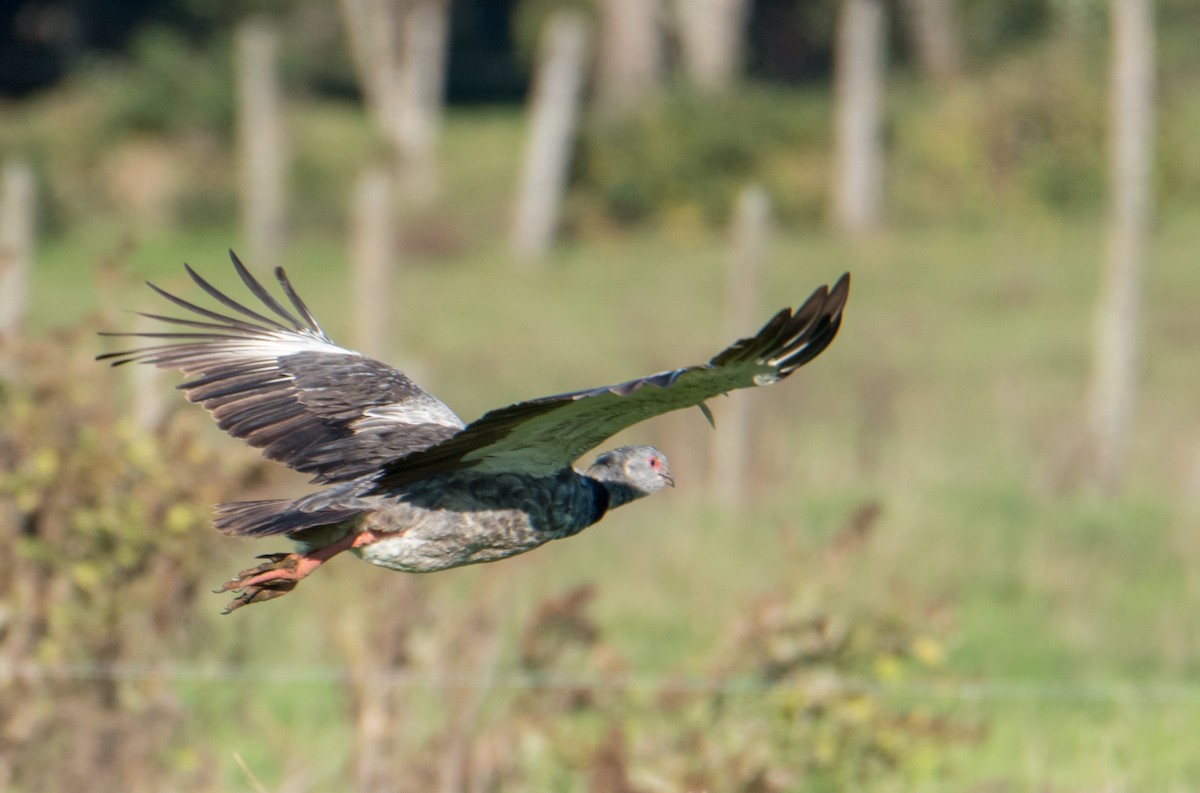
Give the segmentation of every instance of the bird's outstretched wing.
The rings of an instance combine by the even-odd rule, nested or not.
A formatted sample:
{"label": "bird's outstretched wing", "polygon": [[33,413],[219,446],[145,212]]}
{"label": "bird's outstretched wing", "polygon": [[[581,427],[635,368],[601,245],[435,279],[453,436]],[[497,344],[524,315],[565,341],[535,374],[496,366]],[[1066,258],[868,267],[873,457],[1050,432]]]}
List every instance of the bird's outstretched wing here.
{"label": "bird's outstretched wing", "polygon": [[382,463],[419,451],[455,435],[464,425],[452,411],[395,368],[336,345],[321,329],[280,268],[274,272],[295,313],[282,306],[250,273],[231,250],[230,257],[242,281],[273,317],[253,310],[229,298],[185,264],[193,282],[232,313],[224,314],[196,305],[149,284],[159,295],[202,319],[143,314],[149,318],[188,330],[102,334],[123,337],[143,337],[165,343],[98,356],[117,365],[133,362],[178,369],[192,378],[179,386],[191,400],[210,410],[221,429],[261,450],[265,457],[314,476],[313,482],[342,482],[376,471]]}
{"label": "bird's outstretched wing", "polygon": [[830,288],[821,285],[797,310],[781,309],[755,336],[737,341],[705,364],[667,371],[615,385],[535,399],[488,412],[454,436],[424,450],[385,464],[376,482],[376,492],[402,486],[435,473],[466,468],[484,472],[512,471],[544,476],[572,464],[578,457],[619,431],[648,418],[682,408],[704,405],[705,400],[732,390],[777,382],[817,356],[831,343],[839,328],[851,281],[846,273]]}

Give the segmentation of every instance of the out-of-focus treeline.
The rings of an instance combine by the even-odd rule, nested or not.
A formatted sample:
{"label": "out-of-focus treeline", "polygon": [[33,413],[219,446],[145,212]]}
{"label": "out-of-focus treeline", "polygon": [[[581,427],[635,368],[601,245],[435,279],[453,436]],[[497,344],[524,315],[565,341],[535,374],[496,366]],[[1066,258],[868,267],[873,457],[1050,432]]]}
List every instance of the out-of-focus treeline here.
{"label": "out-of-focus treeline", "polygon": [[[141,40],[157,30],[176,34],[193,52],[228,46],[229,32],[245,17],[263,14],[282,21],[292,34],[288,70],[294,83],[320,94],[351,95],[358,91],[352,66],[342,46],[338,4],[305,0],[267,0],[201,3],[190,0],[116,0],[104,3],[22,1],[8,4],[0,14],[0,92],[12,98],[39,93],[106,59],[136,59]],[[451,40],[447,92],[451,103],[518,99],[524,93],[540,24],[546,14],[563,7],[592,8],[588,0],[455,0],[450,3]],[[798,85],[826,79],[831,69],[838,0],[757,0],[749,3],[745,24],[744,71],[749,78]],[[1093,36],[1105,12],[1104,3],[1093,0],[964,0],[954,3],[959,49],[977,66],[1003,54],[1032,45],[1061,27],[1071,28],[1068,35]],[[912,68],[919,61],[905,25],[897,25],[891,32],[891,56],[899,65]],[[1166,28],[1181,30],[1196,17],[1187,0],[1167,0],[1158,6]],[[678,19],[666,19],[663,26],[678,59]],[[648,3],[666,17],[678,5],[682,14],[689,10],[688,3]],[[901,15],[920,5],[903,0],[890,0],[891,13]]]}
{"label": "out-of-focus treeline", "polygon": [[[109,5],[23,3],[14,8],[0,65],[0,85],[10,93],[0,147],[32,159],[45,180],[42,226],[52,232],[94,213],[115,211],[140,225],[229,223],[236,215],[236,166],[231,149],[235,101],[232,32],[239,19],[264,13],[280,31],[280,69],[289,106],[336,107],[353,103],[360,92],[337,4],[299,1],[248,4],[171,2]],[[887,215],[900,222],[973,219],[1005,211],[1093,212],[1105,204],[1108,40],[1107,4],[1096,0],[964,0],[955,4],[953,62],[949,76],[931,77],[907,21],[919,1],[886,3],[888,88],[885,127]],[[573,198],[566,208],[566,230],[583,233],[650,221],[681,227],[720,224],[727,220],[736,192],[750,180],[766,184],[777,217],[786,224],[816,224],[827,218],[831,142],[829,83],[838,7],[834,0],[794,3],[748,2],[735,91],[711,92],[690,88],[680,43],[684,9],[660,22],[662,97],[617,120],[599,116],[584,125],[571,177]],[[451,3],[444,93],[451,106],[486,101],[518,105],[527,88],[539,32],[551,10],[584,3],[526,0],[510,3]],[[1190,144],[1200,111],[1193,83],[1199,64],[1190,33],[1200,27],[1200,10],[1188,0],[1162,0],[1157,5],[1159,104],[1156,195],[1161,206],[1200,197],[1200,165]],[[292,120],[289,202],[294,226],[338,228],[353,181],[365,161],[387,148],[377,133],[309,114]],[[36,90],[17,79],[34,62],[52,63]]]}
{"label": "out-of-focus treeline", "polygon": [[[1195,689],[1135,689],[1196,670],[1194,507],[1200,487],[1190,396],[1172,376],[1190,367],[1197,326],[1186,288],[1200,188],[1200,4],[1190,0],[1126,4],[1155,10],[1154,113],[1152,201],[1164,226],[1146,319],[1147,363],[1124,378],[1147,406],[1130,411],[1129,490],[1088,489],[1084,419],[1088,314],[1111,187],[1113,41],[1107,0],[467,0],[22,1],[0,9],[1,288],[22,301],[0,300],[0,791],[417,790],[1000,790],[1194,787]],[[306,493],[306,486],[224,435],[147,367],[111,371],[91,358],[113,346],[93,332],[146,329],[118,307],[158,311],[128,275],[136,268],[169,288],[187,259],[223,285],[219,254],[234,245],[259,275],[281,262],[338,341],[395,362],[469,418],[497,404],[691,362],[725,339],[721,312],[735,334],[846,268],[856,275],[845,327],[831,351],[787,384],[713,405],[730,447],[708,446],[702,418],[675,414],[636,430],[669,451],[682,487],[569,541],[502,563],[427,577],[401,576],[340,559],[287,598],[221,619],[211,587],[269,545],[227,541],[208,528],[209,503]],[[867,139],[882,168],[881,220],[865,235],[839,233],[830,200],[840,182],[836,53],[845,7],[883,13],[883,89]],[[410,139],[387,103],[418,37],[399,47],[373,21],[424,5],[447,9],[445,74],[434,73],[436,119]],[[517,203],[551,194],[553,216],[541,226],[540,268],[501,248]],[[540,115],[536,74],[552,61],[583,72]],[[432,142],[435,189],[415,198],[405,146]],[[700,11],[743,7],[733,47]],[[550,140],[551,166],[519,179],[529,141]],[[261,251],[242,210],[272,192]],[[1193,765],[1162,770],[1174,752]],[[1089,683],[1116,679],[1116,695]]]}

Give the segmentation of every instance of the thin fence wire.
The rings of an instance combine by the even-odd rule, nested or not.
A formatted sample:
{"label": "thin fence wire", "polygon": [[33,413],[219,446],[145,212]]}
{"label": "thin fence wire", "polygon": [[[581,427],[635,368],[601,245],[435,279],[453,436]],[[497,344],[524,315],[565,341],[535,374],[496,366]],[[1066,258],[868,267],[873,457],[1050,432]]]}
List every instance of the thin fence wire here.
{"label": "thin fence wire", "polygon": [[368,676],[373,686],[439,690],[484,689],[535,690],[579,690],[668,695],[774,695],[856,693],[916,700],[967,703],[1016,702],[1081,704],[1170,705],[1200,706],[1200,683],[1169,681],[1128,681],[1092,682],[1059,680],[916,680],[884,682],[820,674],[802,683],[788,684],[749,678],[706,679],[659,676],[611,676],[599,677],[524,673],[516,670],[485,674],[436,674],[398,670],[361,670],[340,666],[238,666],[215,664],[66,663],[0,662],[0,689],[15,682],[96,681],[191,683],[254,683],[258,684],[340,686]]}

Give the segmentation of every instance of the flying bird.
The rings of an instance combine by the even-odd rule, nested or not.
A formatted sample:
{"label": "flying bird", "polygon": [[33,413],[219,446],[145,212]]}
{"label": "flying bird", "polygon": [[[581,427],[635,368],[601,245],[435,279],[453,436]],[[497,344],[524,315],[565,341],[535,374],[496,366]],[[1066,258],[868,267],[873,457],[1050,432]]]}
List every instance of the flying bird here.
{"label": "flying bird", "polygon": [[348,550],[370,564],[405,572],[430,572],[506,558],[581,532],[613,509],[675,484],[663,453],[648,445],[629,445],[603,452],[585,469],[573,467],[577,459],[622,429],[665,412],[696,406],[713,422],[704,401],[732,390],[780,382],[823,351],[837,334],[850,285],[847,273],[831,287],[821,286],[797,309],[781,309],[753,336],[738,340],[704,364],[665,371],[617,384],[539,398],[492,410],[469,424],[397,369],[335,344],[319,325],[280,267],[274,272],[290,308],[271,294],[230,250],[233,267],[260,305],[253,309],[222,293],[185,263],[187,274],[225,311],[208,309],[148,283],[152,290],[191,316],[143,315],[172,327],[148,332],[102,334],[154,340],[155,344],[97,356],[114,364],[140,363],[179,370],[190,378],[177,387],[210,412],[222,430],[260,450],[265,457],[311,476],[322,488],[301,498],[234,502],[216,506],[215,529],[239,537],[285,536],[296,550],[259,556],[265,562],[240,572],[217,591],[235,594],[223,613],[284,595],[331,557]]}

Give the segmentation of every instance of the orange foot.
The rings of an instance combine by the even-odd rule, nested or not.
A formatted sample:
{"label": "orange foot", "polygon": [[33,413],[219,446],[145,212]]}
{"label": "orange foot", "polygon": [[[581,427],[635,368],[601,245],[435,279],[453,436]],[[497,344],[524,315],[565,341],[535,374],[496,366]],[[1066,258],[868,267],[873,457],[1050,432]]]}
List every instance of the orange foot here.
{"label": "orange foot", "polygon": [[286,594],[296,587],[300,581],[338,553],[373,541],[378,538],[367,530],[356,534],[351,534],[329,545],[304,554],[290,553],[265,554],[257,558],[268,560],[254,567],[243,570],[234,578],[224,583],[217,593],[233,591],[238,594],[221,613],[226,614],[244,606],[269,600]]}

